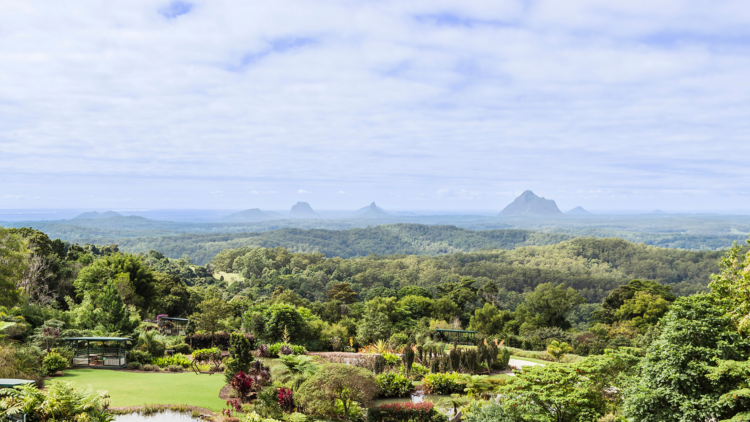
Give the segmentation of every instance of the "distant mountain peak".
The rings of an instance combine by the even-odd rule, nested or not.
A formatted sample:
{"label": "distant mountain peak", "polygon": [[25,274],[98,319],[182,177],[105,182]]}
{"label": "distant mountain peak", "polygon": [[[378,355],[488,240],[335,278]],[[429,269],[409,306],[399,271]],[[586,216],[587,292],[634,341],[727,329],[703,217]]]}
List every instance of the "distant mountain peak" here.
{"label": "distant mountain peak", "polygon": [[356,211],[357,215],[357,218],[379,218],[388,216],[388,213],[383,209],[377,206],[375,202],[373,202],[368,206],[364,207]]}
{"label": "distant mountain peak", "polygon": [[546,198],[535,195],[531,190],[526,190],[510,204],[503,209],[499,215],[502,216],[527,215],[564,215],[557,206],[554,200],[544,199]]}
{"label": "distant mountain peak", "polygon": [[571,215],[593,215],[592,213],[586,210],[582,207],[581,206],[577,206],[566,213],[566,214]]}
{"label": "distant mountain peak", "polygon": [[97,219],[104,219],[114,217],[122,217],[122,214],[113,211],[109,211],[101,213],[95,211],[83,213],[73,218],[76,219],[90,220]]}
{"label": "distant mountain peak", "polygon": [[231,214],[229,216],[222,218],[222,221],[233,222],[244,222],[264,220],[273,218],[272,216],[264,212],[257,208],[254,208]]}
{"label": "distant mountain peak", "polygon": [[307,202],[297,202],[291,209],[290,214],[295,215],[317,215],[312,208]]}

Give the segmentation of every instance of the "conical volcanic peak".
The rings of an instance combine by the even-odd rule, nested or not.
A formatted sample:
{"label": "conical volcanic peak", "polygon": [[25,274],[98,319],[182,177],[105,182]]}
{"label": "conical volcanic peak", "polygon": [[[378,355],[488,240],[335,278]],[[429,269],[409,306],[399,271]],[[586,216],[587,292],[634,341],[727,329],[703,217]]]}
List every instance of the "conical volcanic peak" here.
{"label": "conical volcanic peak", "polygon": [[543,197],[539,197],[529,190],[524,192],[510,204],[503,209],[499,215],[504,216],[529,215],[529,216],[538,215],[542,216],[559,215],[564,215],[557,206],[554,200],[548,200]]}
{"label": "conical volcanic peak", "polygon": [[571,215],[593,215],[592,213],[586,210],[580,206],[577,206],[566,213],[566,214]]}
{"label": "conical volcanic peak", "polygon": [[373,201],[370,205],[357,210],[356,215],[357,213],[357,218],[379,218],[388,216],[388,213],[386,211],[379,207]]}
{"label": "conical volcanic peak", "polygon": [[297,204],[293,205],[290,212],[291,215],[302,216],[312,216],[317,215],[311,207],[307,202],[297,202]]}

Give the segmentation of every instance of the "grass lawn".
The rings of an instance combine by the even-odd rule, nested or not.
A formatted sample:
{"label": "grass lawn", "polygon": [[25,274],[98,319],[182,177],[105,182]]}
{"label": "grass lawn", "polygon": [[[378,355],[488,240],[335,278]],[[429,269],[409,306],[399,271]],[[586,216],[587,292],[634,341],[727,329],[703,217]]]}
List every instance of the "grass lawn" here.
{"label": "grass lawn", "polygon": [[489,376],[488,379],[499,379],[506,378],[510,378],[513,376],[506,374],[494,374],[496,375]]}
{"label": "grass lawn", "polygon": [[543,364],[550,364],[555,362],[548,361],[532,358],[513,356],[512,354],[511,359],[533,362]]}
{"label": "grass lawn", "polygon": [[65,371],[65,375],[53,379],[71,381],[78,385],[91,385],[94,390],[105,390],[109,392],[112,407],[119,407],[152,404],[183,404],[202,407],[216,411],[220,411],[224,407],[225,401],[218,398],[219,392],[224,385],[223,373],[210,375],[205,374],[197,375],[193,372],[175,373],[139,373],[100,369],[70,369]]}

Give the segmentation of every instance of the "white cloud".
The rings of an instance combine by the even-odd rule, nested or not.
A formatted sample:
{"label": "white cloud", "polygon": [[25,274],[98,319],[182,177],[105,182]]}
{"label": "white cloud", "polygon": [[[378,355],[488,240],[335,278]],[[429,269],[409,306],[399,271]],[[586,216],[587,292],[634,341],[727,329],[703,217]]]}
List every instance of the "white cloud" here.
{"label": "white cloud", "polygon": [[338,194],[346,194],[346,192],[342,190],[338,191]]}
{"label": "white cloud", "polygon": [[299,189],[298,192],[298,194],[310,194],[310,192],[303,189]]}
{"label": "white cloud", "polygon": [[[193,7],[167,7],[165,1],[133,0],[113,8],[102,0],[81,0],[75,8],[61,2],[8,0],[0,3],[0,22],[6,42],[0,44],[0,183],[18,193],[73,198],[81,191],[96,191],[99,198],[116,185],[122,194],[142,197],[140,205],[192,206],[195,191],[222,183],[226,192],[238,192],[249,182],[260,192],[287,192],[272,203],[287,206],[300,183],[331,195],[326,200],[337,203],[339,187],[363,199],[391,192],[441,207],[470,198],[486,207],[500,207],[504,201],[489,193],[531,190],[638,191],[644,197],[664,189],[672,202],[689,204],[700,191],[700,204],[730,204],[747,197],[750,171],[742,159],[750,149],[745,121],[750,114],[749,30],[750,10],[743,2],[694,0],[607,2],[573,1],[471,0],[345,2],[198,0]],[[418,193],[440,191],[444,186],[462,187],[426,198]],[[618,201],[626,207],[638,197]],[[165,190],[178,199],[165,201]],[[241,200],[227,194],[221,201]]]}

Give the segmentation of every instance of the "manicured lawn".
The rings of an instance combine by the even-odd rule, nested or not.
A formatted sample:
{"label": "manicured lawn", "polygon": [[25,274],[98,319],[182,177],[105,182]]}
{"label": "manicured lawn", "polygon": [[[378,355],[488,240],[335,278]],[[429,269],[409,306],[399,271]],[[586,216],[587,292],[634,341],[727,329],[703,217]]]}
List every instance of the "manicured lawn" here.
{"label": "manicured lawn", "polygon": [[71,381],[78,385],[91,385],[94,390],[105,390],[109,392],[112,407],[119,407],[152,404],[183,404],[202,407],[216,411],[220,411],[226,403],[217,396],[224,385],[223,374],[217,374],[209,375],[205,374],[197,375],[193,372],[175,373],[139,373],[100,369],[70,369],[65,371],[65,375],[53,379]]}
{"label": "manicured lawn", "polygon": [[494,374],[496,375],[489,376],[488,379],[498,379],[507,378],[511,378],[511,375],[505,374]]}
{"label": "manicured lawn", "polygon": [[511,359],[533,362],[543,364],[549,364],[554,362],[552,362],[538,359],[525,357],[513,356],[512,354]]}

